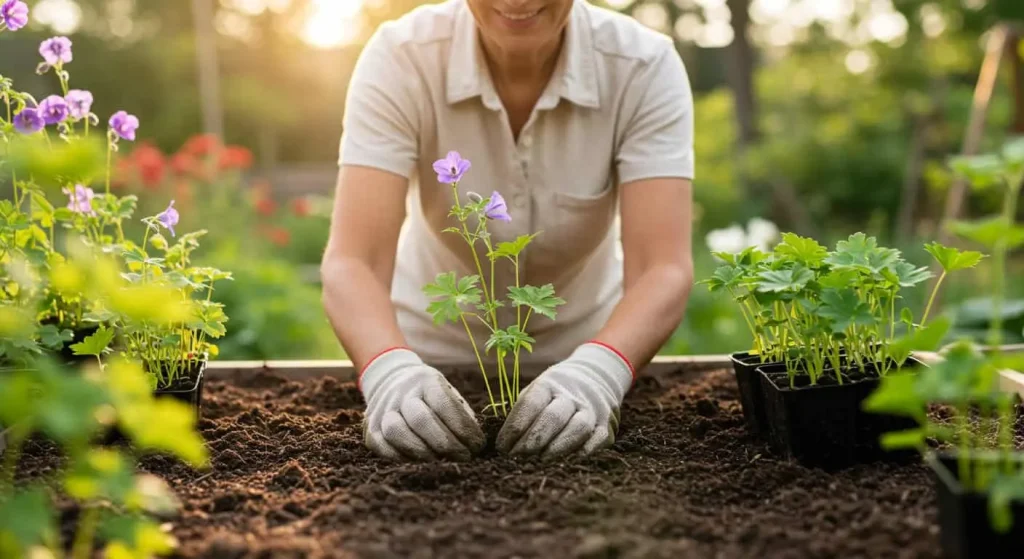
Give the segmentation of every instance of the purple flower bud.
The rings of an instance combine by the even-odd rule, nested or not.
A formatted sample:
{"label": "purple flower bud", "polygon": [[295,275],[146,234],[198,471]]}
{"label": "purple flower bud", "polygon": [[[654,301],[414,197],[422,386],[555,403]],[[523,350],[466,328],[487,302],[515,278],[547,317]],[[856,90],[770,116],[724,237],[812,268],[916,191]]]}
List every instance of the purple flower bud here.
{"label": "purple flower bud", "polygon": [[174,227],[179,221],[179,214],[177,210],[173,208],[175,201],[171,200],[168,207],[162,212],[156,216],[157,221],[171,232],[172,236],[176,236]]}
{"label": "purple flower bud", "polygon": [[91,205],[94,194],[93,190],[80,184],[76,184],[73,191],[66,188],[61,189],[65,194],[69,196],[70,200],[67,206],[72,212],[95,216],[95,212]]}
{"label": "purple flower bud", "polygon": [[70,63],[72,60],[72,41],[66,37],[58,36],[43,41],[40,46],[39,51],[46,62],[51,66],[55,66],[62,63]]}
{"label": "purple flower bud", "polygon": [[47,125],[51,125],[59,123],[66,119],[69,113],[69,107],[64,98],[57,95],[52,95],[45,98],[38,106],[38,110]]}
{"label": "purple flower bud", "polygon": [[0,7],[0,21],[11,31],[15,31],[27,25],[29,8],[22,0],[6,0]]}
{"label": "purple flower bud", "polygon": [[30,134],[35,133],[43,129],[46,123],[43,117],[36,108],[25,108],[14,116],[13,123],[17,131],[23,134]]}
{"label": "purple flower bud", "polygon": [[445,158],[434,162],[433,167],[434,171],[438,174],[438,181],[442,183],[452,184],[460,181],[464,174],[468,171],[471,166],[470,161],[462,158],[458,152],[454,151],[450,151]]}
{"label": "purple flower bud", "polygon": [[68,105],[70,114],[73,118],[78,119],[86,118],[89,115],[93,101],[93,95],[89,91],[73,89],[69,91],[65,98]]}
{"label": "purple flower bud", "polygon": [[484,209],[484,213],[487,218],[511,223],[512,219],[508,212],[506,203],[503,197],[496,191],[494,191]]}
{"label": "purple flower bud", "polygon": [[109,123],[110,127],[118,137],[130,141],[134,141],[136,136],[136,131],[139,126],[139,122],[138,118],[123,111],[118,111],[110,118]]}

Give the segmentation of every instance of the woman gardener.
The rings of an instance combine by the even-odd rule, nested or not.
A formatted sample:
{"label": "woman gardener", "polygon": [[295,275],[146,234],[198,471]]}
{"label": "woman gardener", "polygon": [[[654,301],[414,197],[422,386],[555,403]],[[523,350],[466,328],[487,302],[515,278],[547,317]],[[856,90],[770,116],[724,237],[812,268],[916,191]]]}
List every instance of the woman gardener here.
{"label": "woman gardener", "polygon": [[[691,181],[694,173],[692,96],[687,73],[672,41],[627,17],[580,0],[449,0],[421,7],[379,28],[360,55],[347,93],[331,232],[322,263],[324,305],[336,334],[360,372],[360,387],[367,404],[364,428],[366,445],[379,455],[396,460],[467,459],[486,441],[470,407],[432,364],[476,362],[461,323],[435,326],[426,310],[429,300],[422,290],[439,273],[454,270],[461,276],[475,269],[471,252],[460,237],[441,232],[451,224],[452,187],[439,182],[434,162],[455,150],[471,162],[472,170],[457,186],[464,201],[471,190],[502,193],[511,219],[488,222],[496,242],[539,231],[519,272],[526,285],[552,284],[564,300],[555,322],[539,316],[531,325],[535,362],[554,363],[523,390],[498,434],[500,452],[554,457],[589,452],[612,444],[618,427],[620,405],[639,368],[650,361],[681,321],[693,280],[691,256]],[[476,339],[487,339],[485,325],[474,324]],[[499,287],[509,285],[510,276],[497,278]]]}

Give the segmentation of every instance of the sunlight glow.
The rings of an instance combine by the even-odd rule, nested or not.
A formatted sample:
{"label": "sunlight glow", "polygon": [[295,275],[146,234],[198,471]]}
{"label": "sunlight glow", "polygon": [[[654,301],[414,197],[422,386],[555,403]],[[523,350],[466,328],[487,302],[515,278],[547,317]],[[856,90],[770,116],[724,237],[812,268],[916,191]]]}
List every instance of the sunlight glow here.
{"label": "sunlight glow", "polygon": [[305,41],[314,46],[322,48],[332,48],[352,43],[357,39],[361,30],[360,16],[363,5],[363,0],[313,0],[311,13],[303,28],[302,35]]}

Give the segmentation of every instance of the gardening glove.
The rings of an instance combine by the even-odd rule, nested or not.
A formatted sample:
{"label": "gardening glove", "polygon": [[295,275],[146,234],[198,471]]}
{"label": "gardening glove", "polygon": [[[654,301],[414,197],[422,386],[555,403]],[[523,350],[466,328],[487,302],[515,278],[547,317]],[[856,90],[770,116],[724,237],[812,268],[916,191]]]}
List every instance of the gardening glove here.
{"label": "gardening glove", "polygon": [[497,447],[501,452],[514,455],[539,455],[546,458],[558,458],[581,450],[584,455],[613,444],[619,422],[620,405],[634,378],[633,367],[619,352],[602,343],[588,342],[578,347],[569,358],[548,368],[520,394],[497,437]]}
{"label": "gardening glove", "polygon": [[467,460],[484,446],[485,438],[472,410],[458,392],[447,381],[440,371],[425,364],[417,354],[406,348],[394,348],[379,355],[368,363],[360,377],[360,389],[367,403],[363,426],[365,445],[380,456],[397,461],[413,460],[427,461],[443,458]]}

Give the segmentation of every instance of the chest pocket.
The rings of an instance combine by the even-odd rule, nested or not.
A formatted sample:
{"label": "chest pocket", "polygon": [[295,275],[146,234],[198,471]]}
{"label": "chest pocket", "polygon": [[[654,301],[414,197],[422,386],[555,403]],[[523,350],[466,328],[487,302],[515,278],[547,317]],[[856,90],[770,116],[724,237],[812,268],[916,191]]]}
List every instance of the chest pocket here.
{"label": "chest pocket", "polygon": [[557,286],[573,275],[609,234],[614,222],[617,208],[617,190],[609,183],[598,194],[588,195],[558,191],[545,192],[550,202],[538,204],[535,227],[543,232],[535,240],[528,262],[531,281],[541,284],[551,282]]}

